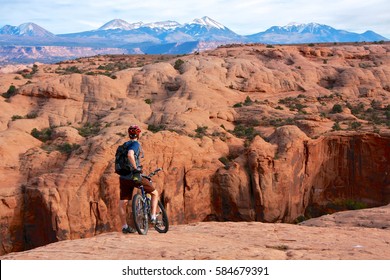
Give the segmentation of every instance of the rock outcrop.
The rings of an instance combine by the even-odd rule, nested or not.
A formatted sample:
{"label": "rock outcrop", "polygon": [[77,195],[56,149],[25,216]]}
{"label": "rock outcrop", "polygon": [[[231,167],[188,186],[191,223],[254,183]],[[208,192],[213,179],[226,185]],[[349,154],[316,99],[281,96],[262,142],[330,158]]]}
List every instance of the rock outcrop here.
{"label": "rock outcrop", "polygon": [[218,216],[224,220],[252,220],[272,222],[293,222],[300,217],[312,217],[325,214],[329,211],[334,211],[354,207],[351,203],[359,202],[366,207],[374,207],[387,204],[389,200],[389,190],[390,184],[389,169],[390,163],[389,159],[390,151],[389,139],[373,134],[336,135],[310,139],[295,126],[284,126],[277,129],[268,142],[257,136],[241,159],[241,165],[233,164],[226,170],[222,169],[218,170],[215,188],[219,189],[214,205],[220,205]]}
{"label": "rock outcrop", "polygon": [[[390,108],[390,73],[389,44],[356,46],[287,46],[271,48],[259,45],[220,48],[216,50],[148,64],[142,67],[131,66],[127,56],[85,58],[56,65],[38,65],[21,72],[0,74],[0,91],[4,92],[0,102],[0,201],[0,254],[29,249],[60,240],[85,238],[119,229],[118,208],[119,193],[117,176],[113,171],[113,158],[116,146],[126,140],[126,131],[129,124],[138,123],[144,131],[141,139],[145,152],[143,163],[145,172],[160,166],[166,171],[154,179],[172,224],[184,224],[202,221],[239,221],[292,222],[351,207],[372,207],[388,204],[390,200],[390,140],[389,136]],[[125,61],[130,68],[122,70]],[[141,61],[153,59],[140,56]]]}

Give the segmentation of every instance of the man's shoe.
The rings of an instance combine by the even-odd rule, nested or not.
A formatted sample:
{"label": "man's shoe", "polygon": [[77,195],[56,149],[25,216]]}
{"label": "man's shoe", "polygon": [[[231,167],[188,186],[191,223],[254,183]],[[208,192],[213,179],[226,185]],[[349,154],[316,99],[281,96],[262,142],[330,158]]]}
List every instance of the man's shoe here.
{"label": "man's shoe", "polygon": [[151,221],[150,219],[151,224],[155,225],[157,223],[157,219],[155,218],[151,218]]}
{"label": "man's shoe", "polygon": [[135,233],[136,231],[136,230],[129,226],[126,228],[122,228],[122,233],[126,234],[131,233]]}

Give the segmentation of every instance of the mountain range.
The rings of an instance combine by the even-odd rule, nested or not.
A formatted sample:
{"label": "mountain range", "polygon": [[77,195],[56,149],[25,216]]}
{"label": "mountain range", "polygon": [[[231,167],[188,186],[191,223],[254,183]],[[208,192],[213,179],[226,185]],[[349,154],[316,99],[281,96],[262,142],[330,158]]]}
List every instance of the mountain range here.
{"label": "mountain range", "polygon": [[379,41],[388,39],[372,31],[367,31],[361,34],[336,29],[327,25],[315,23],[300,24],[292,23],[285,26],[273,26],[262,32],[249,35],[240,35],[209,17],[205,16],[199,19],[195,19],[191,22],[183,24],[171,20],[159,22],[147,23],[140,22],[129,23],[121,19],[115,19],[106,23],[96,30],[65,34],[54,34],[48,31],[34,23],[24,23],[18,26],[6,25],[0,29],[0,46],[27,46],[31,47],[48,46],[103,48],[114,48],[125,53],[174,54],[180,54],[209,49],[222,44],[235,43],[295,44],[304,43],[343,42]]}

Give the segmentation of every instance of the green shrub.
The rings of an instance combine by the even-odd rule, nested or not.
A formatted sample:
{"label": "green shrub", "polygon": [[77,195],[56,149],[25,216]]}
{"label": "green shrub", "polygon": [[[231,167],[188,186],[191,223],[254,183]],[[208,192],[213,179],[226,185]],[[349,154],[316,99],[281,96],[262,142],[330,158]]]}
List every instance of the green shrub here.
{"label": "green shrub", "polygon": [[76,144],[71,144],[66,142],[66,143],[61,144],[56,146],[56,149],[62,153],[70,155],[72,152],[73,151],[78,149],[79,147],[80,149],[80,145]]}
{"label": "green shrub", "polygon": [[364,112],[364,105],[363,103],[359,103],[357,106],[353,106],[349,103],[347,103],[347,107],[350,109],[352,114],[358,117],[359,115],[360,114]]}
{"label": "green shrub", "polygon": [[68,67],[64,69],[66,73],[82,73],[82,71],[76,66],[71,66],[69,67]]}
{"label": "green shrub", "polygon": [[11,119],[13,120],[11,121],[14,121],[18,119],[23,119],[23,117],[19,115],[13,115]]}
{"label": "green shrub", "polygon": [[253,102],[249,96],[247,96],[243,104],[245,106],[249,106],[253,104]]}
{"label": "green shrub", "polygon": [[239,138],[248,138],[246,139],[251,140],[259,133],[251,126],[245,126],[240,124],[236,126],[235,127],[233,131],[228,131],[230,132]]}
{"label": "green shrub", "polygon": [[361,127],[362,124],[359,122],[355,121],[351,123],[350,123],[349,127],[351,128],[349,129],[353,129],[356,130]]}
{"label": "green shrub", "polygon": [[341,130],[341,128],[339,122],[335,122],[333,126],[332,127],[333,130],[337,131]]}
{"label": "green shrub", "polygon": [[367,208],[367,205],[363,202],[358,201],[350,199],[347,199],[345,202],[346,208],[349,210],[354,210],[363,209]]}
{"label": "green shrub", "polygon": [[382,105],[381,101],[376,100],[372,100],[371,102],[371,106],[372,108],[378,110],[379,108],[380,110]]}
{"label": "green shrub", "polygon": [[38,113],[36,112],[30,112],[32,113],[28,113],[26,116],[27,119],[34,119],[38,117]]}
{"label": "green shrub", "polygon": [[97,135],[100,131],[100,124],[96,122],[92,124],[88,122],[84,124],[83,127],[77,129],[80,135],[84,137],[88,137]]}
{"label": "green shrub", "polygon": [[294,119],[290,118],[285,119],[277,118],[278,119],[273,119],[268,121],[269,125],[273,126],[278,127],[286,125],[291,125],[295,124],[295,123]]}
{"label": "green shrub", "polygon": [[158,125],[150,124],[147,129],[152,132],[155,133],[159,132],[160,131],[165,130],[166,126],[161,124]]}
{"label": "green shrub", "polygon": [[334,201],[327,204],[326,207],[331,210],[340,211],[349,210],[353,210],[364,209],[368,207],[366,203],[352,199],[338,199]]}
{"label": "green shrub", "polygon": [[51,140],[52,135],[52,131],[53,132],[51,128],[45,128],[40,131],[35,128],[31,130],[31,135],[37,139],[38,139],[43,142],[45,142],[49,140]]}
{"label": "green shrub", "polygon": [[339,104],[335,104],[331,110],[330,114],[331,113],[333,114],[337,113],[341,113],[343,110],[341,105]]}
{"label": "green shrub", "polygon": [[7,91],[7,92],[2,94],[3,97],[5,98],[9,98],[15,95],[16,95],[16,93],[17,91],[15,86],[13,85],[11,85]]}
{"label": "green shrub", "polygon": [[196,134],[195,137],[199,138],[203,138],[202,137],[207,135],[207,131],[208,127],[206,126],[198,126],[197,129],[195,129]]}
{"label": "green shrub", "polygon": [[150,99],[146,99],[144,100],[146,104],[150,104],[149,105],[153,103],[154,102]]}
{"label": "green shrub", "polygon": [[184,63],[184,61],[180,59],[177,59],[174,64],[174,69],[179,70],[181,70],[182,66]]}

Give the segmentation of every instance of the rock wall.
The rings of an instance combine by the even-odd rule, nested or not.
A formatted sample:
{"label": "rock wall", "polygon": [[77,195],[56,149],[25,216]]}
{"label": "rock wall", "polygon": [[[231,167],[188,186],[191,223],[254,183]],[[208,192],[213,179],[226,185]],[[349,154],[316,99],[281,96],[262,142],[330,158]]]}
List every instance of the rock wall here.
{"label": "rock wall", "polygon": [[216,189],[217,197],[214,201],[218,218],[222,220],[253,220],[269,222],[294,222],[298,217],[308,215],[319,216],[321,208],[325,208],[328,204],[344,202],[348,200],[360,202],[369,207],[385,205],[390,202],[389,192],[390,186],[390,139],[371,134],[349,135],[345,134],[323,137],[314,140],[310,139],[295,126],[285,126],[276,130],[270,141],[266,142],[260,137],[256,138],[241,160],[241,164],[232,164],[227,170],[221,169],[217,171]]}

